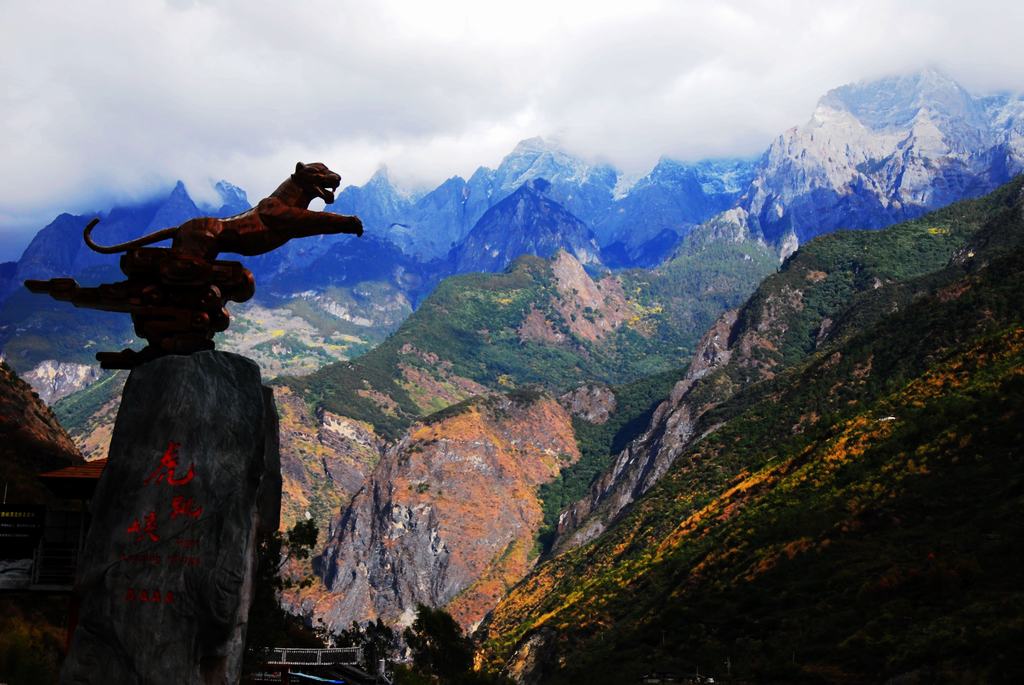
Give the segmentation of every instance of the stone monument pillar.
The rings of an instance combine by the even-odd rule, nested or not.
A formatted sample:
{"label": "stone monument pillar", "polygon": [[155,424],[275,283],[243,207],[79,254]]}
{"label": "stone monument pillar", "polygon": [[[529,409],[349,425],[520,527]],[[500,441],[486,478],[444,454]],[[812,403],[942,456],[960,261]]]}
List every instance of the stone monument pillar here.
{"label": "stone monument pillar", "polygon": [[257,532],[277,529],[281,494],[277,417],[271,392],[261,384],[259,368],[252,361],[231,353],[207,351],[185,356],[162,356],[133,369],[126,384],[110,447],[109,460],[92,501],[92,518],[76,586],[80,600],[79,619],[61,675],[61,683],[138,685],[235,683],[239,680],[255,568]]}

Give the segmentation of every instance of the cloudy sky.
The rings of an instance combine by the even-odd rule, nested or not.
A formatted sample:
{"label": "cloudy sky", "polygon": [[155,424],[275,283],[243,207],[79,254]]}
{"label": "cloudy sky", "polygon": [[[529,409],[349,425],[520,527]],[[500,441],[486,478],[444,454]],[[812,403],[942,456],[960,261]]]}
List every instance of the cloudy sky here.
{"label": "cloudy sky", "polygon": [[608,161],[631,173],[645,173],[662,154],[686,161],[710,156],[757,155],[785,128],[804,122],[818,99],[829,87],[935,65],[975,93],[1024,89],[1023,2],[880,1],[600,0],[392,0],[220,0],[78,0],[67,2],[0,0],[0,124],[5,148],[0,156],[0,259],[15,259],[34,232],[61,211],[81,212],[151,195],[181,177],[196,197],[209,193],[210,181],[225,177],[259,199],[277,185],[298,161],[325,161],[349,183],[363,183],[382,163],[406,187],[433,185],[454,174],[468,175],[480,164],[495,166],[519,139],[539,135],[557,138],[571,151],[592,160]]}

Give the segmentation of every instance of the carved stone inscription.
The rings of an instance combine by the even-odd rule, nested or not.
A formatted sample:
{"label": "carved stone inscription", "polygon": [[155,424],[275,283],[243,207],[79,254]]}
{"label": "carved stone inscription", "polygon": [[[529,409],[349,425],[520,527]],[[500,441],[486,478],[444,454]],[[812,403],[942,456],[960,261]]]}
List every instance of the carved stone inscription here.
{"label": "carved stone inscription", "polygon": [[60,680],[66,683],[221,683],[238,681],[255,559],[257,529],[277,528],[281,485],[275,413],[271,393],[261,386],[258,367],[250,361],[229,353],[202,352],[189,356],[166,356],[134,369],[126,385],[111,444],[109,461],[92,502],[92,522],[76,587],[81,599],[79,621]]}

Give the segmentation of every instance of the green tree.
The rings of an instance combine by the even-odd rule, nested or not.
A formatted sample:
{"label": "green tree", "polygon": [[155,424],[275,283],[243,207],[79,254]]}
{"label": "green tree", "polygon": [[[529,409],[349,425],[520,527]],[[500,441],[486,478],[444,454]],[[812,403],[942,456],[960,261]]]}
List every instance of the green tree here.
{"label": "green tree", "polygon": [[460,627],[450,614],[442,609],[436,609],[420,604],[417,609],[416,619],[412,625],[404,631],[404,637],[412,652],[414,669],[418,672],[435,676],[445,683],[454,682],[472,669],[473,647],[471,640],[464,636]]}
{"label": "green tree", "polygon": [[412,625],[404,631],[403,636],[412,653],[413,661],[411,668],[396,668],[395,681],[400,685],[419,685],[429,683],[439,683],[443,685],[510,685],[511,681],[502,677],[473,670],[474,645],[471,639],[462,632],[461,628],[451,615],[442,609],[431,608],[421,604],[417,609],[416,618]]}
{"label": "green tree", "polygon": [[258,540],[257,559],[257,568],[254,580],[254,592],[247,631],[247,645],[258,648],[280,646],[323,647],[323,639],[299,618],[284,611],[279,602],[280,591],[298,586],[305,587],[312,583],[314,577],[311,572],[298,579],[282,573],[289,561],[309,559],[316,544],[318,532],[315,522],[311,520],[297,523],[283,535],[279,530]]}
{"label": "green tree", "polygon": [[363,626],[354,621],[349,629],[344,630],[334,636],[335,643],[342,647],[362,647],[363,661],[363,668],[369,673],[376,673],[379,659],[393,660],[398,648],[397,636],[393,630],[378,618],[376,622],[370,622]]}

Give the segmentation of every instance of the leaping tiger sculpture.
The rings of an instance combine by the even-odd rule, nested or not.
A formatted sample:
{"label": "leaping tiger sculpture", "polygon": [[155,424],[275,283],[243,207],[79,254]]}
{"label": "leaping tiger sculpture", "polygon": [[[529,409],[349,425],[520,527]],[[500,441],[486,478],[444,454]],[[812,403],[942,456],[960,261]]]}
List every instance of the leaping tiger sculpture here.
{"label": "leaping tiger sculpture", "polygon": [[[244,302],[254,295],[255,283],[252,273],[238,262],[216,260],[221,251],[253,256],[272,251],[292,239],[327,234],[363,234],[363,225],[357,217],[308,210],[309,203],[316,197],[333,204],[341,177],[321,163],[305,164],[297,163],[294,173],[269,196],[247,211],[228,218],[201,217],[121,244],[104,246],[93,241],[92,232],[100,220],[93,219],[84,229],[84,241],[91,249],[104,254],[124,253],[119,263],[128,280],[117,283],[83,288],[70,278],[25,281],[26,288],[81,307],[130,313],[137,335],[150,343],[142,351],[101,352],[96,355],[103,368],[130,368],[165,354],[185,354],[214,348],[213,335],[228,328],[230,317],[225,305],[227,301]],[[171,248],[157,248],[148,245],[171,238]]]}

